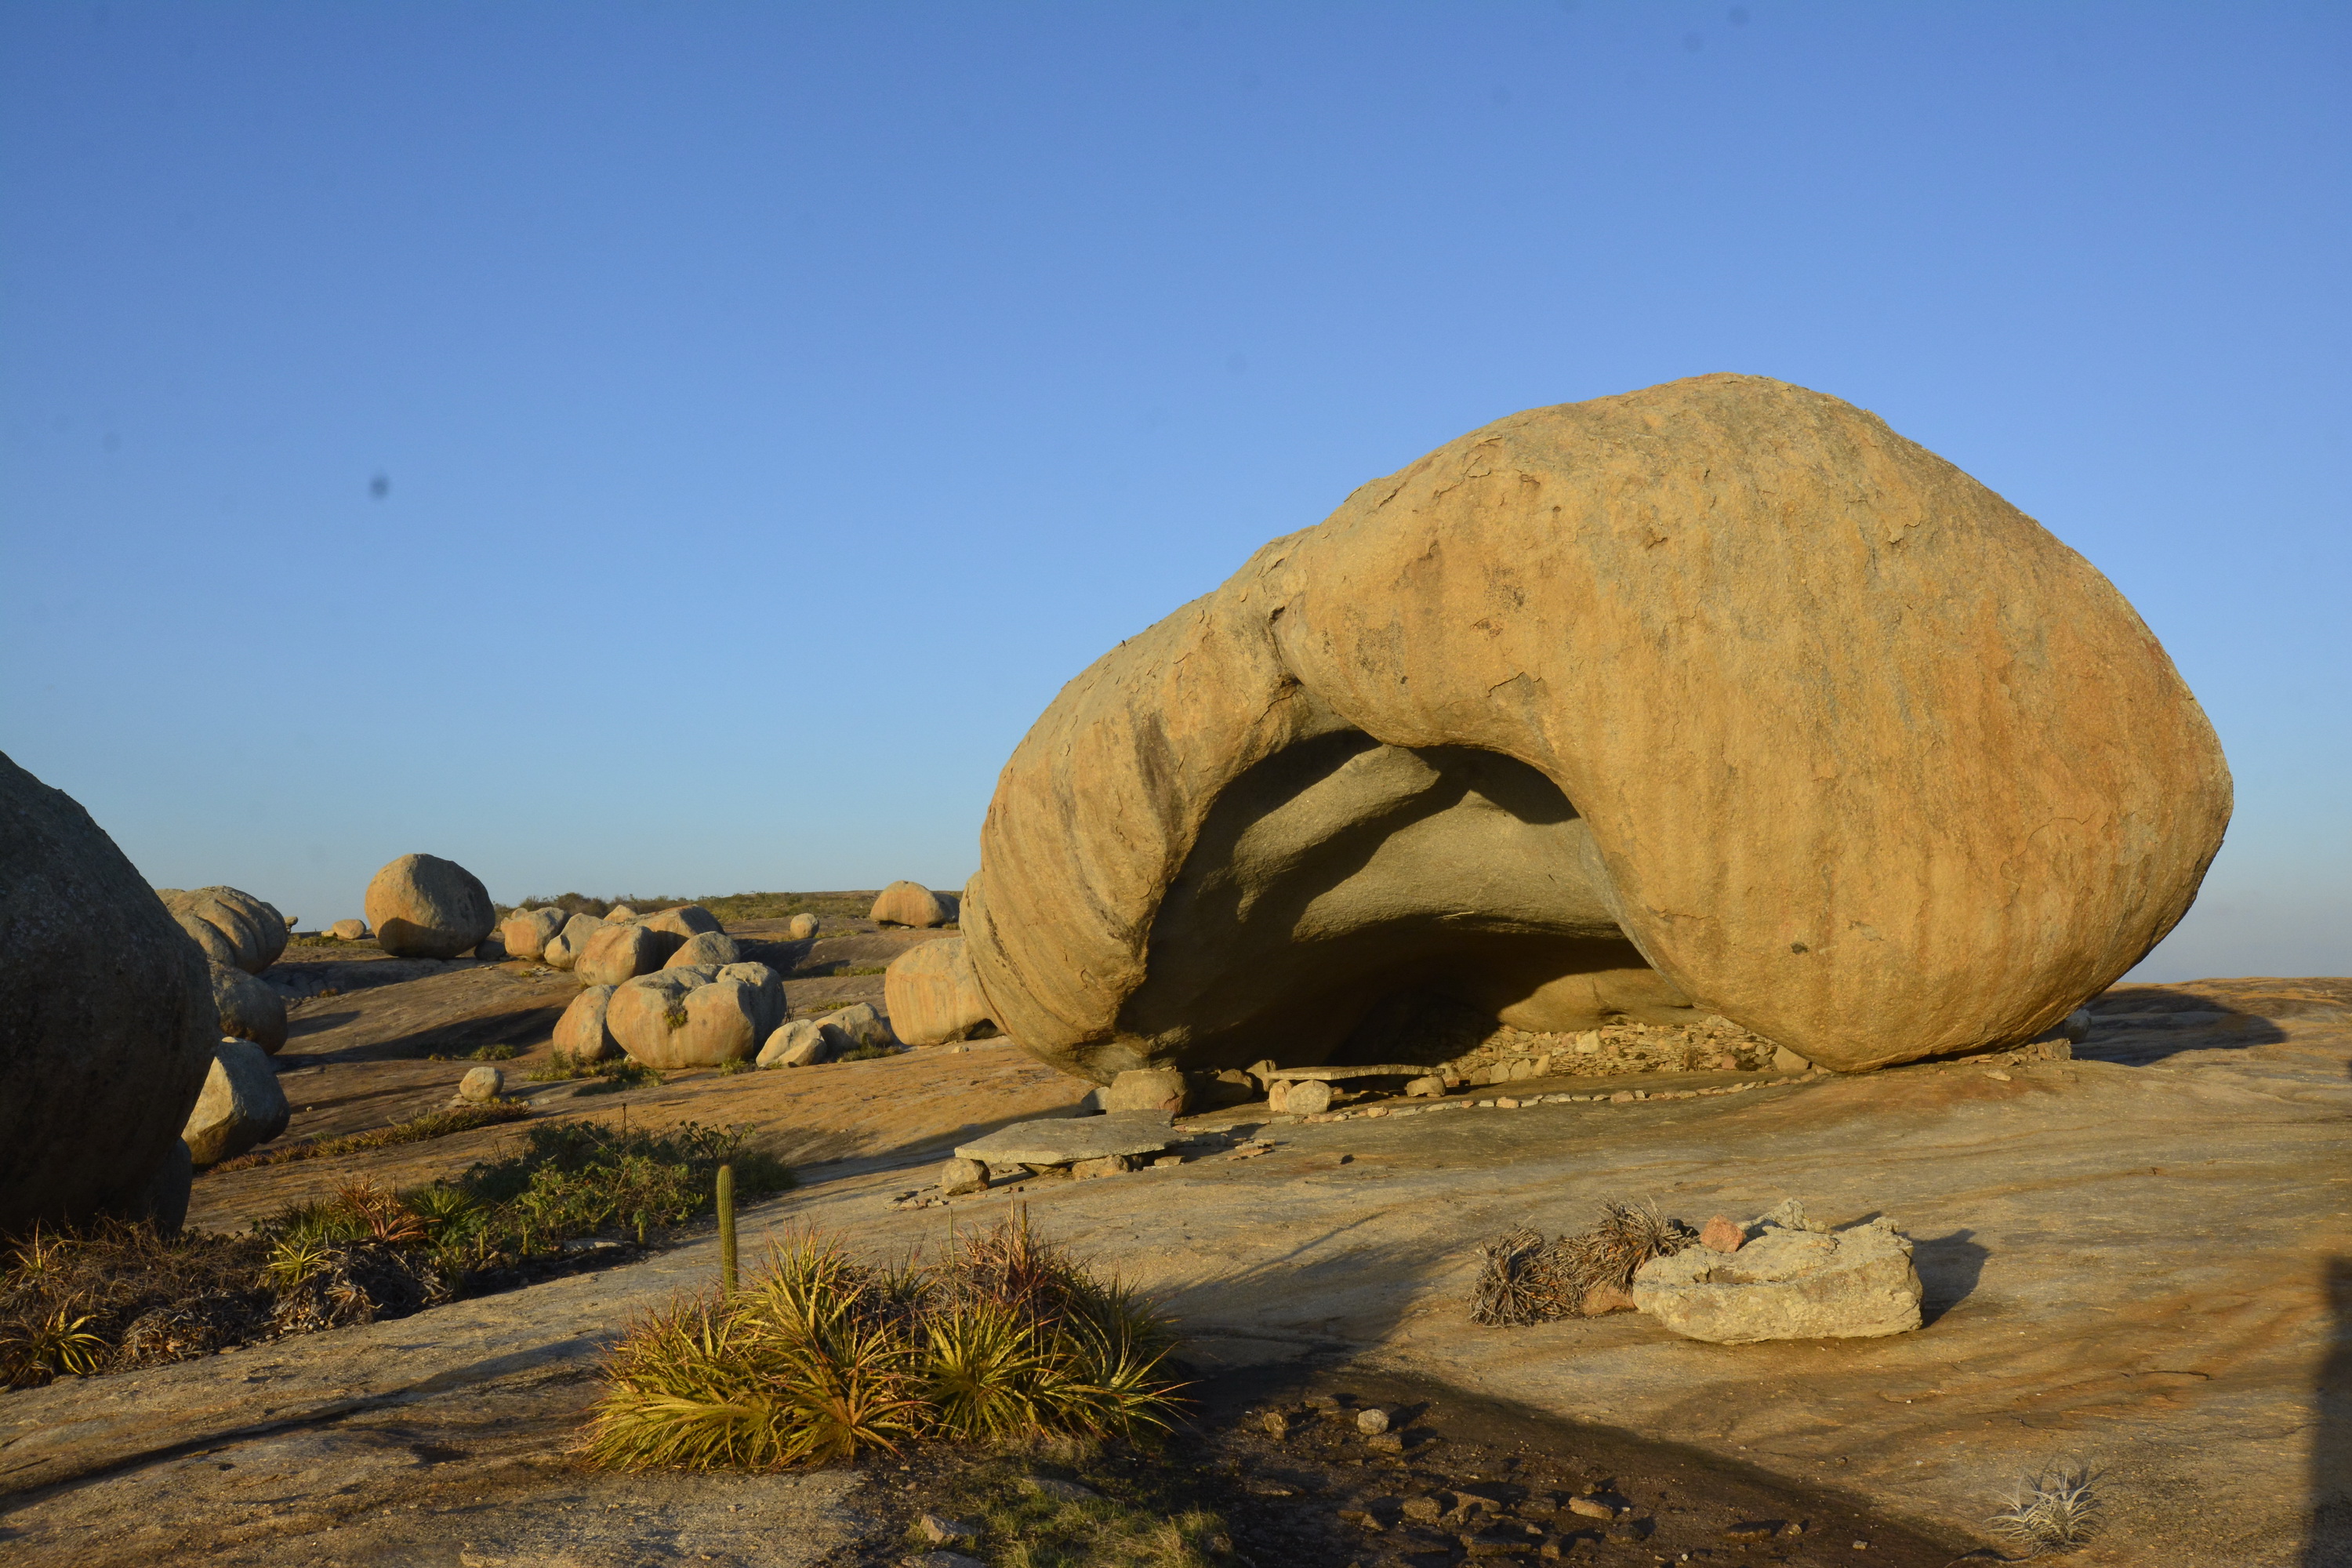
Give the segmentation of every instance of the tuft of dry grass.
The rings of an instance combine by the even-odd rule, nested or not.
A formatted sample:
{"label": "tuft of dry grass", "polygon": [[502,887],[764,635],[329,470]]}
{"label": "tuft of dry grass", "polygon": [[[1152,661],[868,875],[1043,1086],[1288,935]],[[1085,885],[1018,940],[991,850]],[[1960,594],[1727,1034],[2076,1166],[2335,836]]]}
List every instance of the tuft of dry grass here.
{"label": "tuft of dry grass", "polygon": [[2095,1489],[2096,1477],[2089,1468],[2074,1466],[2022,1479],[2013,1491],[2006,1510],[1991,1517],[1990,1525],[2029,1559],[2052,1551],[2066,1551],[2088,1542],[2101,1527],[2102,1500]]}
{"label": "tuft of dry grass", "polygon": [[1165,1425],[1179,1388],[1160,1370],[1174,1341],[1166,1319],[1126,1287],[1098,1279],[1033,1233],[1024,1208],[992,1228],[957,1237],[939,1263],[879,1268],[852,1261],[840,1243],[803,1229],[772,1248],[761,1275],[731,1299],[709,1294],[677,1300],[637,1321],[610,1358],[582,1451],[605,1467],[765,1469],[842,1460],[931,1436],[1004,1441],[1057,1433],[1118,1436]]}
{"label": "tuft of dry grass", "polygon": [[1480,1324],[1518,1326],[1578,1315],[1593,1291],[1629,1291],[1634,1272],[1651,1258],[1677,1253],[1696,1243],[1696,1233],[1682,1222],[1664,1216],[1654,1206],[1612,1200],[1603,1203],[1599,1218],[1586,1230],[1547,1241],[1538,1231],[1522,1227],[1480,1247],[1479,1265],[1469,1300],[1470,1316]]}

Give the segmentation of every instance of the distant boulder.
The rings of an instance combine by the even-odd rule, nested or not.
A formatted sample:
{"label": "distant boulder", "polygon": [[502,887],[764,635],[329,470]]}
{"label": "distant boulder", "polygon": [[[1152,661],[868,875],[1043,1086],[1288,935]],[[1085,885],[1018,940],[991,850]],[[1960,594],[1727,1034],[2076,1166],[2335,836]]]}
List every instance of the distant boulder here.
{"label": "distant boulder", "polygon": [[810,940],[816,935],[820,923],[819,919],[815,914],[804,911],[792,916],[786,925],[786,934],[789,940],[797,941]]}
{"label": "distant boulder", "polygon": [[826,1028],[839,1037],[841,1049],[884,1047],[898,1043],[887,1018],[870,1004],[857,1003],[825,1013],[822,1020]]}
{"label": "distant boulder", "polygon": [[877,923],[927,929],[945,924],[954,917],[950,903],[925,887],[909,880],[894,881],[880,893],[872,907],[868,917]]}
{"label": "distant boulder", "polygon": [[687,939],[665,962],[665,967],[697,965],[720,966],[739,963],[741,957],[740,947],[734,940],[721,931],[704,931]]}
{"label": "distant boulder", "polygon": [[362,919],[351,918],[336,921],[328,930],[327,933],[341,941],[353,942],[365,939],[369,934],[369,928]]}
{"label": "distant boulder", "polygon": [[453,861],[425,854],[409,854],[384,865],[371,881],[365,894],[365,914],[383,952],[400,957],[450,959],[473,950],[496,924],[494,907],[483,884],[473,874]]}
{"label": "distant boulder", "polygon": [[513,910],[499,926],[499,934],[503,940],[507,955],[516,959],[537,960],[541,957],[548,942],[561,933],[571,917],[560,908]]}
{"label": "distant boulder", "polygon": [[607,1028],[632,1058],[658,1069],[713,1067],[731,1061],[751,1059],[759,1048],[761,1004],[758,986],[740,979],[701,979],[701,971],[685,969],[659,971],[634,978],[616,987],[606,1010]]}
{"label": "distant boulder", "polygon": [[256,975],[266,970],[281,955],[288,942],[289,924],[274,907],[249,894],[223,885],[194,889],[157,889],[157,895],[182,930],[194,939],[209,959]]}
{"label": "distant boulder", "polygon": [[909,947],[892,961],[885,973],[885,995],[891,1026],[899,1039],[910,1046],[927,1046],[956,1041],[994,1032],[988,1002],[980,990],[962,937],[950,935]]}
{"label": "distant boulder", "polygon": [[658,969],[678,944],[674,937],[665,942],[666,933],[654,931],[640,924],[605,925],[593,933],[572,967],[583,984],[617,984]]}
{"label": "distant boulder", "polygon": [[605,929],[607,922],[601,918],[583,914],[577,914],[571,917],[559,932],[546,942],[541,953],[541,962],[555,969],[568,971],[573,969],[591,939],[600,931]]}
{"label": "distant boulder", "polygon": [[250,1041],[272,1057],[283,1048],[289,1031],[284,998],[267,983],[237,968],[215,962],[208,963],[211,990],[222,1036]]}
{"label": "distant boulder", "polygon": [[722,925],[709,911],[698,905],[688,904],[637,918],[639,922],[649,930],[674,935],[682,942],[697,935],[719,932]]}
{"label": "distant boulder", "polygon": [[206,1167],[235,1157],[282,1134],[290,1121],[290,1108],[267,1055],[251,1041],[224,1038],[216,1043],[213,1063],[181,1133],[194,1166]]}
{"label": "distant boulder", "polygon": [[758,1056],[756,1064],[761,1068],[791,1068],[818,1065],[832,1058],[839,1037],[829,1033],[817,1019],[801,1019],[784,1023],[771,1033]]}
{"label": "distant boulder", "polygon": [[583,990],[567,1007],[554,1028],[552,1047],[577,1061],[594,1062],[620,1056],[621,1047],[609,1032],[606,1020],[607,1007],[616,987],[600,984]]}

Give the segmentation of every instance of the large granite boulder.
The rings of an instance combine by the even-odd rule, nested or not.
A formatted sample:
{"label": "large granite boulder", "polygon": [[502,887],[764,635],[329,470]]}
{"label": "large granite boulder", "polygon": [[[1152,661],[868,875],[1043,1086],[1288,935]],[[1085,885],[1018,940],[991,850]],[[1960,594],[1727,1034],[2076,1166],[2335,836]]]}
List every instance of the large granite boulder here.
{"label": "large granite boulder", "polygon": [[881,891],[870,910],[868,918],[879,924],[927,929],[943,925],[955,918],[951,902],[918,883],[904,879],[893,882]]}
{"label": "large granite boulder", "polygon": [[113,1215],[149,1215],[175,1226],[186,1205],[188,1166],[178,1135],[209,1068],[218,1031],[205,956],[122,853],[79,805],[0,755],[0,1232]]}
{"label": "large granite boulder", "polygon": [[461,865],[432,855],[409,854],[394,860],[377,872],[365,891],[364,914],[383,951],[394,956],[446,959],[468,952],[491,932],[496,923],[495,909],[484,885]]}
{"label": "large granite boulder", "polygon": [[194,940],[212,962],[235,967],[249,974],[259,974],[281,956],[289,936],[288,921],[272,905],[232,887],[215,886],[193,889],[157,889],[157,894],[178,925]]}
{"label": "large granite boulder", "polygon": [[1297,1065],[1359,1056],[1358,1026],[1400,993],[1436,993],[1525,1029],[1722,1016],[1820,1064],[1843,1070],[2032,1038],[2134,965],[2187,910],[2230,816],[2231,782],[2213,731],[2147,626],[2095,569],[2000,497],[1857,407],[1756,376],[1713,375],[1505,418],[1359,489],[1323,524],[1266,545],[1227,584],[1105,655],[1058,695],[1001,773],[961,922],[992,1018],[1031,1053],[1101,1081],[1136,1066],[1240,1067],[1271,1053]]}
{"label": "large granite boulder", "polygon": [[898,1038],[909,1046],[928,1046],[970,1038],[994,1032],[987,1001],[979,987],[962,936],[950,936],[919,943],[904,951],[891,962],[885,973],[885,996],[891,1025]]}
{"label": "large granite boulder", "polygon": [[606,1027],[632,1058],[658,1069],[701,1068],[752,1058],[774,1024],[759,985],[745,978],[719,978],[709,969],[662,969],[630,979],[615,988],[606,1009]]}
{"label": "large granite boulder", "polygon": [[662,967],[664,961],[680,943],[671,933],[655,931],[639,923],[607,924],[593,931],[572,968],[583,984],[617,984]]}
{"label": "large granite boulder", "polygon": [[593,1062],[619,1056],[623,1052],[607,1027],[607,1009],[615,986],[599,984],[583,989],[568,1005],[553,1028],[552,1048],[578,1061]]}
{"label": "large granite boulder", "polygon": [[282,1134],[290,1121],[290,1107],[268,1055],[251,1041],[226,1037],[215,1044],[214,1061],[180,1135],[195,1167],[207,1167],[243,1153]]}
{"label": "large granite boulder", "polygon": [[709,966],[716,967],[736,963],[741,960],[740,948],[734,939],[720,931],[705,931],[686,939],[665,961],[664,967]]}
{"label": "large granite boulder", "polygon": [[289,1032],[284,998],[268,984],[240,969],[208,961],[210,988],[222,1035],[250,1041],[272,1057],[282,1049]]}

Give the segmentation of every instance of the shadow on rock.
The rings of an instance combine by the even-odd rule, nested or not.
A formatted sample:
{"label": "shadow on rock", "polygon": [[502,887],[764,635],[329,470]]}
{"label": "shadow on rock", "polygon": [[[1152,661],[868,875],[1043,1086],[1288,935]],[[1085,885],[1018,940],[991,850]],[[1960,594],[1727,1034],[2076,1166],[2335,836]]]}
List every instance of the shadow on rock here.
{"label": "shadow on rock", "polygon": [[1941,1237],[1913,1239],[1913,1258],[1923,1285],[1922,1327],[1931,1326],[1974,1292],[1990,1250],[1973,1240],[1976,1232],[1963,1227]]}
{"label": "shadow on rock", "polygon": [[2327,1261],[2323,1284],[2330,1308],[2330,1344],[2314,1389],[2315,1428],[2311,1449],[2310,1510],[2301,1568],[2352,1568],[2352,1257],[2336,1257]]}

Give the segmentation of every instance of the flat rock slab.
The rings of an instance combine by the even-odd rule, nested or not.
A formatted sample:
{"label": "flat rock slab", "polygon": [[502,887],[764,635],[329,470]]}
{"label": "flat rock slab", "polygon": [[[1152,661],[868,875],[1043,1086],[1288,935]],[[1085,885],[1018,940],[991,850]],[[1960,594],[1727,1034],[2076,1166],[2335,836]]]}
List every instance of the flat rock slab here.
{"label": "flat rock slab", "polygon": [[1149,1153],[1165,1150],[1173,1138],[1171,1114],[1163,1110],[1138,1110],[1080,1119],[1026,1121],[1010,1126],[954,1150],[957,1156],[994,1164],[1059,1165],[1110,1156]]}
{"label": "flat rock slab", "polygon": [[1436,1075],[1440,1069],[1427,1065],[1397,1064],[1322,1066],[1275,1069],[1266,1075],[1268,1079],[1295,1081],[1314,1080],[1335,1082],[1370,1078],[1396,1077],[1413,1078]]}

